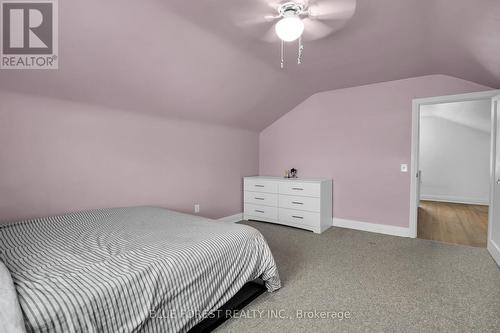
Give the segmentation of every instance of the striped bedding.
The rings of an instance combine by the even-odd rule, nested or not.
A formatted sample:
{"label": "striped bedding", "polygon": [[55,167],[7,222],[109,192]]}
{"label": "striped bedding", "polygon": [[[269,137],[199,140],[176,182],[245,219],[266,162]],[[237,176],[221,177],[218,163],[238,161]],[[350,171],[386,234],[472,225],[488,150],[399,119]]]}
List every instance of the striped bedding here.
{"label": "striped bedding", "polygon": [[68,214],[61,216],[23,221],[0,226],[0,257],[10,271],[16,289],[28,332],[183,332],[189,330],[206,315],[223,305],[247,282],[259,277],[265,281],[268,292],[280,288],[280,281],[273,257],[263,236],[256,230],[248,226],[221,222],[153,207],[133,207],[96,210]]}

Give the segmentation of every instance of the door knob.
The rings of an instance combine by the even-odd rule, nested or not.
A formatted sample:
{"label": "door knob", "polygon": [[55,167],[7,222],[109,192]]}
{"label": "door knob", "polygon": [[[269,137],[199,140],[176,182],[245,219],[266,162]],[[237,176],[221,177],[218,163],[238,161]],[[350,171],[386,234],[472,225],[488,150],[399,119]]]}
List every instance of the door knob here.
{"label": "door knob", "polygon": [[496,180],[496,184],[499,185],[500,185],[500,178]]}

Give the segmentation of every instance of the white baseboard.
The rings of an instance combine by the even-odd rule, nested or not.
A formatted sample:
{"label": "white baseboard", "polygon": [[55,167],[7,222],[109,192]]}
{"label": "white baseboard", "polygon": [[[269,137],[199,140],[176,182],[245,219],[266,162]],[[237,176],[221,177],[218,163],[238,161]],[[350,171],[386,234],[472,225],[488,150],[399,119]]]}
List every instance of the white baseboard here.
{"label": "white baseboard", "polygon": [[494,242],[492,240],[488,240],[488,242],[487,247],[490,253],[496,262],[499,267],[500,265],[500,247]]}
{"label": "white baseboard", "polygon": [[218,221],[233,223],[235,223],[243,220],[243,213],[239,213],[237,214],[236,214],[229,216],[218,219]]}
{"label": "white baseboard", "polygon": [[[364,222],[337,218],[333,218],[333,226],[358,230],[390,235],[404,237],[411,237],[409,228],[371,223]],[[218,221],[227,222],[233,223],[238,222],[243,220],[243,213],[236,214],[218,219]]]}
{"label": "white baseboard", "polygon": [[485,205],[489,205],[489,199],[479,198],[457,197],[457,196],[435,195],[421,195],[420,200],[435,201],[440,202],[459,203],[466,204]]}
{"label": "white baseboard", "polygon": [[404,237],[411,237],[411,235],[409,227],[402,227],[363,222],[359,221],[343,219],[339,218],[333,218],[333,226],[371,232],[389,235]]}

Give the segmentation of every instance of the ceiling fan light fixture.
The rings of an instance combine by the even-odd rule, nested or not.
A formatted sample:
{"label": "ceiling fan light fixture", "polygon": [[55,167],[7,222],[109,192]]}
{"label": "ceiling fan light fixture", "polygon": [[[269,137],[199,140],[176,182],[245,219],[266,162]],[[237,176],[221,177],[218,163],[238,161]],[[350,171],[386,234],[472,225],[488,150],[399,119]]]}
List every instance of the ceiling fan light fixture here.
{"label": "ceiling fan light fixture", "polygon": [[294,15],[292,16],[285,17],[276,23],[275,28],[276,33],[280,39],[286,42],[291,42],[297,40],[302,34],[304,30],[304,24],[298,16]]}

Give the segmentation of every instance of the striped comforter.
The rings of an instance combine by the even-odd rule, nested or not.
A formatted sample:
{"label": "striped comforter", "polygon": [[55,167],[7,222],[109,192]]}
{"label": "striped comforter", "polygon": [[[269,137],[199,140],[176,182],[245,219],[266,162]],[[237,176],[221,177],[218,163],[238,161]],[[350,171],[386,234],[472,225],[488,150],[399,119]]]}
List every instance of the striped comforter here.
{"label": "striped comforter", "polygon": [[11,273],[16,289],[28,332],[170,332],[187,331],[213,310],[217,309],[236,293],[245,283],[261,276],[270,292],[280,288],[280,281],[273,257],[263,236],[256,230],[247,226],[220,222],[152,207],[134,207],[96,210],[0,225],[0,257]]}

